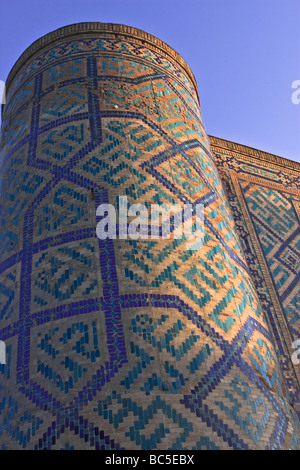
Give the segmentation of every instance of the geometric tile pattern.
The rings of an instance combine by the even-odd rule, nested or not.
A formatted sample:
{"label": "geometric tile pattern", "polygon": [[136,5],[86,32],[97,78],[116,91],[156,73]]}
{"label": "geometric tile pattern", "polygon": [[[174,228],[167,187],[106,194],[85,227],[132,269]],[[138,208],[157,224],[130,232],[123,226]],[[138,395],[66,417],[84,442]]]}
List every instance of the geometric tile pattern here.
{"label": "geometric tile pattern", "polygon": [[243,247],[261,303],[263,311],[269,324],[274,341],[286,384],[289,390],[292,405],[300,414],[300,404],[299,385],[300,375],[299,366],[293,364],[292,356],[295,351],[292,346],[293,342],[299,339],[299,305],[300,221],[297,209],[300,199],[300,186],[299,169],[287,160],[278,165],[277,157],[260,152],[260,164],[253,154],[253,149],[239,146],[211,137],[211,142],[216,153],[216,161],[224,183],[227,188],[227,195],[230,202]]}
{"label": "geometric tile pattern", "polygon": [[[4,109],[1,140],[0,337],[6,343],[7,363],[0,366],[0,449],[171,449],[300,449],[298,418],[290,404],[292,388],[285,380],[285,371],[265,305],[252,270],[232,202],[226,193],[203,125],[193,76],[181,58],[167,46],[143,32],[128,27],[90,23],[61,29],[33,45],[28,53],[35,52],[25,64],[21,57],[8,80],[7,104]],[[102,202],[117,205],[119,196],[127,196],[128,203],[159,204],[204,204],[204,247],[195,250],[187,249],[187,239],[98,239],[96,209]],[[264,195],[275,205],[280,198],[281,212],[262,215],[258,194],[253,186],[241,185],[240,192],[259,224],[256,229],[268,251],[274,251],[277,264],[268,258],[270,268],[281,293],[287,319],[297,332],[298,297],[295,290],[299,245],[297,222],[290,202],[276,193]],[[281,236],[281,248],[276,244],[279,223],[289,232]]]}

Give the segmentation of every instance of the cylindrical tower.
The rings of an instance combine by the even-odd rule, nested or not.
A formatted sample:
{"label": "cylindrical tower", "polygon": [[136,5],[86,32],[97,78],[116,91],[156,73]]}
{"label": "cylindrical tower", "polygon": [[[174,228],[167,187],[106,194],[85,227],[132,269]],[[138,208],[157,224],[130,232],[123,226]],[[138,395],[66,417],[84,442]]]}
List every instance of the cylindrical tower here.
{"label": "cylindrical tower", "polygon": [[[8,78],[6,104],[2,110],[1,161],[0,308],[0,337],[6,347],[6,364],[0,366],[0,449],[294,449],[299,446],[297,428],[268,328],[260,306],[238,238],[202,121],[195,79],[185,61],[164,42],[140,30],[122,25],[95,23],[81,23],[58,29],[34,42],[17,61]],[[130,207],[149,210],[154,204],[195,208],[204,204],[204,242],[195,248],[184,236],[175,239],[172,218],[170,237],[149,237],[149,219],[142,237]],[[112,207],[116,216],[116,234],[108,219],[106,238],[98,235],[104,215],[98,207]],[[119,215],[123,210],[136,228],[136,236],[120,236]]]}

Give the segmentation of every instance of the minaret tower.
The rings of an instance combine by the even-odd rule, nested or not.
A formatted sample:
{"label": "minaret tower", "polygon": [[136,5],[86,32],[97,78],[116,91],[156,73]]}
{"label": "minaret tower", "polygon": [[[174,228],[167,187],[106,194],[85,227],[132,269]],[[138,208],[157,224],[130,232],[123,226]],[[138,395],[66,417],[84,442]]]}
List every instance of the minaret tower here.
{"label": "minaret tower", "polygon": [[[146,32],[122,25],[97,23],[80,23],[61,28],[37,40],[21,56],[8,76],[6,104],[2,106],[1,158],[0,307],[0,338],[6,347],[6,365],[0,365],[0,449],[164,449],[296,449],[298,440],[296,425],[267,323],[263,315],[235,227],[202,120],[196,81],[188,65],[172,48]],[[202,244],[193,244],[184,234],[176,239],[173,216],[169,237],[151,237],[150,219],[136,237],[122,234],[118,216],[123,210],[128,216],[126,228],[154,204],[192,209],[191,221],[195,224],[196,207],[204,207]],[[113,207],[116,215],[116,231],[101,237],[97,231],[104,216],[99,207]]]}

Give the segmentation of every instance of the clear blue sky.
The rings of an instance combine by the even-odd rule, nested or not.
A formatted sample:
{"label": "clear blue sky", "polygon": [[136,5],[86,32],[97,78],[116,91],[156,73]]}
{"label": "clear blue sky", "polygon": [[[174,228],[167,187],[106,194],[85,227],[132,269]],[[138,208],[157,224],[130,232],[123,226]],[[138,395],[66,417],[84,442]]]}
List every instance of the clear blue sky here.
{"label": "clear blue sky", "polygon": [[160,38],[180,53],[190,66],[197,80],[203,117],[207,133],[279,155],[300,162],[300,105],[293,104],[291,100],[292,91],[291,85],[294,80],[300,80],[300,0],[0,0],[1,25],[0,36],[0,79],[5,80],[11,68],[22,52],[34,41],[43,35],[59,27],[78,22],[92,21],[120,23],[142,29]]}

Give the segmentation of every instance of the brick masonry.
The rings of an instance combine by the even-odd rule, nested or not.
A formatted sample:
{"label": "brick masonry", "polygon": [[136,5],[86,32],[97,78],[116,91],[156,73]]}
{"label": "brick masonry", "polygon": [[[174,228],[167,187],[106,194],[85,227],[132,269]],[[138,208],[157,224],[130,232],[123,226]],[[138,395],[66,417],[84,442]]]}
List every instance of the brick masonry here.
{"label": "brick masonry", "polygon": [[[62,28],[39,39],[22,54],[7,79],[7,104],[3,106],[1,142],[0,337],[6,344],[7,362],[0,366],[0,449],[299,449],[298,401],[298,373],[291,361],[291,341],[297,339],[299,302],[298,290],[299,236],[299,166],[288,168],[278,158],[258,160],[251,149],[207,136],[201,115],[195,78],[185,61],[170,47],[145,32],[122,25],[83,23]],[[117,206],[119,196],[127,196],[128,204],[204,204],[205,245],[195,250],[188,249],[186,239],[98,239],[96,209],[102,202]]]}

